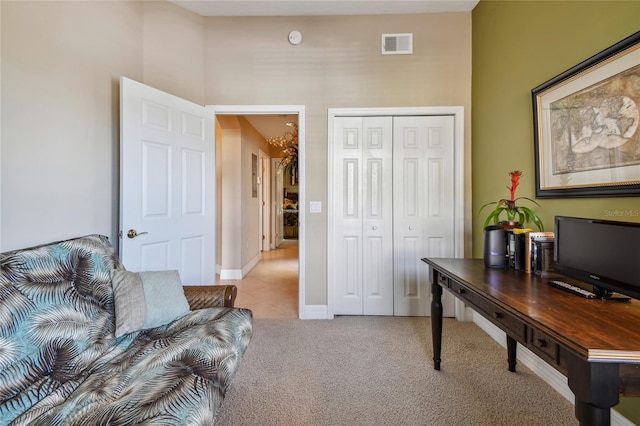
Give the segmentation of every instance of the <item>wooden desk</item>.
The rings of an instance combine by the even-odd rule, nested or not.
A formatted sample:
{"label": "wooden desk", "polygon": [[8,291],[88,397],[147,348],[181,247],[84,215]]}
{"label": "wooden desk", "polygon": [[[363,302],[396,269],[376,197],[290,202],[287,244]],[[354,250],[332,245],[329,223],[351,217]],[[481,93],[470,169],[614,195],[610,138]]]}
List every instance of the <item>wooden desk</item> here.
{"label": "wooden desk", "polygon": [[568,384],[575,396],[575,414],[581,425],[610,425],[610,408],[618,403],[620,395],[640,396],[640,301],[622,302],[585,299],[550,286],[546,278],[511,269],[487,269],[481,259],[447,259],[425,258],[424,262],[431,266],[430,275],[432,294],[431,308],[434,369],[440,370],[442,329],[442,288],[449,290],[506,333],[509,371],[515,371],[517,343],[524,345],[546,362],[568,377]]}

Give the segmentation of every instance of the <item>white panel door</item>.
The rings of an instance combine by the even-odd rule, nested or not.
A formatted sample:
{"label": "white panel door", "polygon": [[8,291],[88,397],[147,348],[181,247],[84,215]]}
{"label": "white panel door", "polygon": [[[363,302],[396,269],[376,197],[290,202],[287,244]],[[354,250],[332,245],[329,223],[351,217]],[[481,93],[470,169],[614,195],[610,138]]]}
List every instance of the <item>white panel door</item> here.
{"label": "white panel door", "polygon": [[363,211],[362,215],[363,269],[363,314],[368,315],[393,315],[393,216],[392,193],[393,169],[392,156],[393,146],[391,117],[364,117],[363,121],[362,162],[363,167],[362,186]]}
{"label": "white panel door", "polygon": [[133,271],[178,269],[184,284],[210,284],[215,282],[215,173],[214,124],[213,115],[201,106],[123,77],[121,81],[120,104],[121,121],[120,172],[120,256],[126,268]]}
{"label": "white panel door", "polygon": [[340,314],[363,315],[363,286],[362,271],[363,265],[362,242],[363,232],[362,209],[362,127],[363,119],[359,117],[336,117],[334,131],[334,155],[333,170],[329,171],[333,174],[333,185],[335,222],[333,236],[333,250],[328,254],[333,257],[332,261],[333,267],[329,272],[332,276],[334,287],[334,313]]}
{"label": "white panel door", "polygon": [[[427,267],[420,259],[427,257],[455,257],[454,222],[454,116],[432,116],[412,117],[394,117],[394,178],[394,204],[394,315],[399,316],[419,316],[430,315],[430,286]],[[445,316],[454,316],[454,297],[443,298]]]}
{"label": "white panel door", "polygon": [[334,143],[335,158],[333,174],[335,211],[338,218],[334,226],[333,275],[336,314],[393,315],[393,271],[392,168],[392,119],[388,117],[339,117],[336,121]]}

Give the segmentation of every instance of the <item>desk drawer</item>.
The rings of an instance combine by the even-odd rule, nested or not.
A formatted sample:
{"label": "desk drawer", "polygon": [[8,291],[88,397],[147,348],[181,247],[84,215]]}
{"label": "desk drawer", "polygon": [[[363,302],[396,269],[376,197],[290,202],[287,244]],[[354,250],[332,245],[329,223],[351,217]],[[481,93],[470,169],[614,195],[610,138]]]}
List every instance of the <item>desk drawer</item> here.
{"label": "desk drawer", "polygon": [[450,284],[451,291],[461,299],[467,302],[472,306],[480,313],[514,337],[524,342],[526,338],[526,328],[523,322],[501,309],[497,307],[490,302],[474,292],[468,290],[455,281],[451,281]]}
{"label": "desk drawer", "polygon": [[438,284],[444,288],[449,288],[450,286],[450,282],[449,278],[444,275],[440,274],[442,273],[437,273],[437,280]]}
{"label": "desk drawer", "polygon": [[494,323],[502,325],[506,332],[518,340],[525,341],[526,337],[526,326],[522,321],[503,310],[495,306],[489,301],[482,299],[479,303],[479,308],[486,313],[488,317],[493,320]]}
{"label": "desk drawer", "polygon": [[460,298],[464,300],[470,300],[470,296],[473,294],[468,291],[468,290],[455,281],[450,281],[449,283],[448,281],[448,286],[452,292]]}
{"label": "desk drawer", "polygon": [[544,333],[536,329],[530,328],[530,338],[527,346],[536,354],[547,361],[547,362],[559,364],[560,363],[559,354],[560,348],[558,343],[553,339]]}

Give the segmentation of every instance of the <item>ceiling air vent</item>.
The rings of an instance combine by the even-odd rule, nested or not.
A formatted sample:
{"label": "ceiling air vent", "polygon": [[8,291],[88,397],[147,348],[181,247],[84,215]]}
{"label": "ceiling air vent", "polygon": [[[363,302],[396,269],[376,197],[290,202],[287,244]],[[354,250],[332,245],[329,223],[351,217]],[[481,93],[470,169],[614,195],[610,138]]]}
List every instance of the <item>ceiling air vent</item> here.
{"label": "ceiling air vent", "polygon": [[395,54],[413,54],[413,33],[404,33],[402,34],[382,34],[382,55]]}

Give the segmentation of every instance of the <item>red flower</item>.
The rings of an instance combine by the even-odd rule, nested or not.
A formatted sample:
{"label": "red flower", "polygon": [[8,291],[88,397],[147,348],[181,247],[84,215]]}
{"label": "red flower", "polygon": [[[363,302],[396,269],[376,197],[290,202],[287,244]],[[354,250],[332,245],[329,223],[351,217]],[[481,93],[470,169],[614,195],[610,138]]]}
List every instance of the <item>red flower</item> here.
{"label": "red flower", "polygon": [[522,171],[517,170],[515,171],[509,172],[509,174],[511,178],[511,182],[510,193],[511,197],[510,200],[514,202],[514,206],[515,204],[515,192],[517,187],[519,183],[519,180],[523,173]]}

